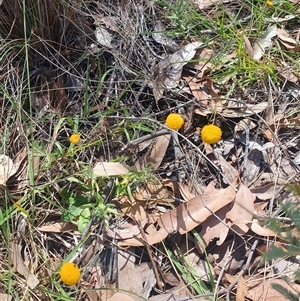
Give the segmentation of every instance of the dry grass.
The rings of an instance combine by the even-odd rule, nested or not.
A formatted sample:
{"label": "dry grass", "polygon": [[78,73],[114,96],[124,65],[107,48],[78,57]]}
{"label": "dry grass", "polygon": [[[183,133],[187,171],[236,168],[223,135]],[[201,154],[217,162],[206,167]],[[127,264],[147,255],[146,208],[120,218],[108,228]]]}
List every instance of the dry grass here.
{"label": "dry grass", "polygon": [[[263,1],[232,2],[207,6],[199,10],[191,1],[172,1],[102,1],[42,0],[37,7],[35,1],[3,0],[0,9],[0,152],[3,156],[0,176],[1,194],[0,227],[1,267],[0,292],[11,296],[13,300],[97,300],[101,298],[108,298],[115,275],[109,275],[107,259],[115,252],[116,239],[108,234],[106,227],[117,229],[135,220],[141,233],[149,231],[141,222],[144,214],[153,216],[179,206],[184,199],[182,187],[190,187],[191,194],[201,195],[211,181],[216,181],[217,189],[225,189],[234,178],[245,184],[256,198],[255,212],[268,226],[270,215],[283,225],[296,218],[278,205],[282,203],[299,201],[283,185],[299,181],[299,81],[300,67],[297,50],[284,47],[277,37],[260,61],[251,59],[244,46],[246,36],[252,42],[262,35],[275,17],[282,18],[288,14],[296,17],[276,24],[294,37],[299,26],[299,6],[290,1],[274,2],[274,6],[268,8]],[[217,244],[217,237],[204,247],[198,233],[204,233],[200,226],[186,235],[173,234],[158,244],[133,249],[139,261],[152,261],[152,266],[157,264],[156,279],[169,272],[174,277],[163,285],[156,281],[156,288],[169,291],[177,276],[185,281],[186,295],[208,294],[216,300],[219,294],[228,300],[237,294],[237,275],[245,263],[248,275],[243,275],[250,291],[253,282],[271,277],[271,264],[259,265],[259,256],[274,239],[250,229],[242,235],[233,227],[222,245]],[[205,57],[197,52],[193,62],[184,66],[181,78],[175,88],[164,88],[163,81],[166,75],[154,72],[157,65],[165,57],[191,42],[201,41],[210,55]],[[164,142],[158,147],[155,135],[170,132],[163,124],[169,112],[178,112],[185,118],[185,126],[177,133],[171,131],[172,142],[163,152]],[[81,283],[76,287],[67,287],[60,281],[57,273],[62,261],[76,261],[82,269]],[[95,177],[93,167],[99,161],[124,163],[131,168],[130,174],[108,177]],[[203,144],[198,130],[208,123],[215,123],[223,129],[223,140],[212,147]],[[126,198],[134,199],[150,183],[157,186],[164,195],[158,200],[158,191],[128,214],[124,213]],[[204,280],[186,258],[196,247],[198,260],[211,266],[211,276]],[[161,159],[158,167],[151,166],[151,150],[156,148]],[[80,133],[79,144],[70,143],[69,138],[73,133]],[[147,169],[132,170],[143,159]],[[217,212],[218,225],[228,222],[220,217],[224,212]],[[10,157],[14,169],[2,163]],[[162,29],[166,43],[158,42]],[[251,254],[252,262],[246,263],[246,254]],[[163,98],[157,99],[158,91],[163,91]],[[102,274],[93,270],[102,265]],[[226,254],[216,260],[217,252]]]}

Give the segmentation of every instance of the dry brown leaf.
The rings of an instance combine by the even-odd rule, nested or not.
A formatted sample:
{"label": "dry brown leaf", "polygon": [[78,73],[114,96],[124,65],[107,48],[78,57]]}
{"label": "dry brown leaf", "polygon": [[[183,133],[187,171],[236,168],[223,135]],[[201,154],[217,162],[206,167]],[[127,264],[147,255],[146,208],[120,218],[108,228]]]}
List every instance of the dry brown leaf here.
{"label": "dry brown leaf", "polygon": [[269,203],[270,202],[265,202],[259,201],[261,202],[256,202],[254,205],[254,214],[257,215],[265,216],[266,214],[266,209]]}
{"label": "dry brown leaf", "polygon": [[238,281],[237,286],[236,301],[245,301],[245,298],[248,292],[248,290],[246,282],[244,278],[242,277],[240,277]]}
{"label": "dry brown leaf", "polygon": [[172,199],[171,199],[169,190],[163,185],[150,182],[146,183],[145,187],[141,187],[138,192],[133,193],[133,196],[135,200],[145,202],[154,202],[157,204],[168,204],[174,200]]}
{"label": "dry brown leaf", "polygon": [[137,170],[141,170],[145,168],[150,166],[151,167],[153,171],[157,170],[161,163],[165,155],[167,149],[169,145],[171,137],[171,135],[167,134],[169,135],[164,135],[158,136],[155,140],[155,142],[150,152],[146,152],[146,154],[140,158],[139,159],[135,165],[135,166]]}
{"label": "dry brown leaf", "polygon": [[203,9],[205,9],[213,5],[219,4],[223,4],[231,2],[233,0],[193,0],[193,2],[197,7],[198,5],[198,8],[202,10]]}
{"label": "dry brown leaf", "polygon": [[153,39],[158,43],[159,43],[165,46],[170,50],[172,51],[176,51],[178,48],[178,46],[175,40],[167,35],[165,32],[165,29],[161,20],[158,20],[155,25],[154,28],[154,30],[152,34]]}
{"label": "dry brown leaf", "polygon": [[[193,229],[206,220],[213,214],[230,203],[235,199],[236,193],[233,187],[230,186],[225,189],[215,189],[215,183],[211,182],[205,190],[203,197],[198,196],[170,211],[161,215],[158,219],[158,223],[160,227],[156,232],[154,227],[151,228],[151,233],[147,233],[147,229],[145,232],[147,243],[150,245],[160,242],[172,232],[177,231],[181,234],[183,234]],[[144,245],[144,240],[139,232],[137,227],[133,226],[128,229],[117,230],[109,235],[116,237],[119,241],[119,245],[124,246],[140,246]],[[205,208],[202,201],[206,204]],[[223,235],[221,239],[224,239]]]}
{"label": "dry brown leaf", "polygon": [[163,278],[165,283],[172,285],[170,286],[175,286],[180,285],[180,280],[173,274],[175,273],[169,272],[166,272],[162,273],[162,275]]}
{"label": "dry brown leaf", "polygon": [[300,50],[300,46],[298,42],[294,39],[290,37],[288,33],[283,29],[281,28],[277,28],[277,35],[281,44],[287,49],[289,50],[298,51]]}
{"label": "dry brown leaf", "polygon": [[24,262],[21,255],[21,245],[17,244],[13,242],[10,242],[10,246],[12,262],[13,266],[17,272],[25,278],[26,282],[26,283],[31,289],[35,289],[39,282],[38,278],[32,273],[30,272],[24,263]]}
{"label": "dry brown leaf", "polygon": [[248,118],[245,118],[241,120],[235,125],[234,130],[236,132],[241,131],[245,131],[246,129],[250,130],[256,128],[257,126],[257,124],[252,121]]}
{"label": "dry brown leaf", "polygon": [[[219,112],[223,109],[223,105],[222,104],[218,99],[219,99],[219,95],[215,92],[212,79],[208,76],[201,76],[196,77],[192,76],[184,76],[181,78],[184,78],[188,84],[191,92],[194,96],[199,102],[199,104],[211,110],[209,111],[215,112]],[[213,100],[207,101],[207,100],[213,98],[215,99]]]}
{"label": "dry brown leaf", "polygon": [[160,75],[160,78],[166,88],[174,88],[176,87],[181,76],[183,66],[187,64],[195,55],[197,49],[204,43],[200,42],[193,42],[184,46],[179,50],[165,58],[154,67],[154,75]]}
{"label": "dry brown leaf", "polygon": [[196,197],[196,194],[195,193],[191,191],[191,187],[181,182],[178,183],[180,193],[185,202],[186,202],[195,197]]}
{"label": "dry brown leaf", "polygon": [[[211,267],[207,266],[210,265],[204,259],[200,259],[198,251],[194,248],[190,250],[187,250],[187,251],[183,253],[185,254],[184,259],[187,264],[196,274],[199,278],[205,281],[209,281],[208,270],[210,268],[211,268],[212,274],[213,275],[214,275],[214,271]],[[182,248],[186,249],[182,245],[179,252],[182,252]]]}
{"label": "dry brown leaf", "polygon": [[[197,73],[196,77],[199,79],[201,79],[204,75],[209,73],[212,68],[213,64],[210,61],[213,51],[214,50],[206,48],[202,48],[197,50],[195,56],[194,55],[195,62],[189,63],[186,66],[189,68],[191,68],[197,71]],[[190,78],[190,79],[191,80],[193,77]]]}
{"label": "dry brown leaf", "polygon": [[102,301],[100,294],[101,295],[97,289],[97,291],[95,290],[96,291],[93,290],[89,291],[91,290],[87,290],[86,293],[87,296],[89,301]]}
{"label": "dry brown leaf", "polygon": [[[226,205],[226,206],[222,208],[216,212],[216,217],[215,215],[211,215],[208,219],[201,224],[201,230],[199,234],[206,246],[208,246],[211,241],[217,238],[218,238],[217,245],[222,245],[225,240],[227,236],[229,231],[229,227],[226,224],[225,218],[226,214],[230,209],[230,205]],[[199,246],[201,253],[204,251],[202,247]]]}
{"label": "dry brown leaf", "polygon": [[106,300],[109,301],[121,301],[119,300],[126,301],[132,301],[136,300],[127,295],[122,293],[116,292],[118,293],[116,293],[111,297]]}
{"label": "dry brown leaf", "polygon": [[238,234],[242,235],[248,232],[249,228],[249,222],[251,222],[253,217],[254,205],[255,198],[249,189],[244,184],[240,184],[239,190],[238,190],[234,204],[231,210],[226,214],[226,218],[232,221],[231,228],[237,232]]}
{"label": "dry brown leaf", "polygon": [[[130,295],[134,300],[140,301],[142,297],[148,299],[151,291],[156,282],[152,266],[149,262],[143,262],[137,265],[136,262],[135,251],[136,250],[132,249],[127,252],[119,250],[118,253],[118,288],[134,293]],[[124,300],[123,299],[118,300]]]}
{"label": "dry brown leaf", "polygon": [[176,208],[162,215],[158,220],[160,227],[170,233],[177,231],[181,234],[184,234],[193,229],[206,220],[210,216],[225,206],[233,201],[236,195],[234,188],[230,186],[225,189],[218,189],[220,190],[214,188],[215,183],[211,182],[208,186],[203,196],[198,196],[180,205]]}
{"label": "dry brown leaf", "polygon": [[11,176],[16,172],[16,169],[13,162],[8,156],[4,155],[0,155],[0,185],[4,185],[5,186],[8,179]]}
{"label": "dry brown leaf", "polygon": [[[0,301],[11,301],[12,300],[12,296],[7,294],[4,294],[0,293]],[[1,6],[1,1],[0,4]]]}
{"label": "dry brown leaf", "polygon": [[[89,301],[99,301],[106,300],[112,296],[114,294],[115,290],[108,285],[107,285],[104,273],[100,265],[93,265],[92,267],[88,266],[87,268],[87,272],[88,276],[87,282],[83,281],[82,282],[81,284],[82,288],[87,288],[86,291]],[[91,287],[95,289],[91,290]],[[101,288],[105,288],[106,289],[101,289]]]}
{"label": "dry brown leaf", "polygon": [[255,233],[259,235],[267,237],[268,236],[276,236],[276,233],[272,230],[269,228],[265,228],[260,225],[257,219],[253,219],[251,226],[251,230]]}
{"label": "dry brown leaf", "polygon": [[184,46],[179,50],[174,53],[169,55],[157,64],[153,69],[153,76],[156,81],[152,83],[153,91],[156,102],[163,96],[164,87],[170,89],[171,89],[176,87],[181,76],[183,67],[193,58],[196,53],[196,50],[202,46],[203,42],[193,42]]}
{"label": "dry brown leaf", "polygon": [[210,112],[212,111],[208,109],[202,109],[196,108],[194,112],[195,112],[195,114],[203,116],[206,116],[213,113],[214,112]]}
{"label": "dry brown leaf", "polygon": [[165,188],[169,193],[169,195],[171,195],[175,197],[180,197],[180,184],[177,180],[173,180],[166,178],[167,179],[163,179],[161,182]]}
{"label": "dry brown leaf", "polygon": [[245,260],[245,255],[247,251],[242,237],[236,236],[234,237],[236,238],[228,239],[222,244],[222,247],[216,247],[210,250],[210,254],[212,255],[215,260],[216,268],[223,269],[231,275],[236,274],[236,272],[240,270]]}
{"label": "dry brown leaf", "polygon": [[153,167],[153,170],[156,170],[160,165],[165,155],[167,149],[169,145],[171,137],[171,135],[163,135],[158,137],[157,136],[156,142],[150,154],[149,159],[146,163],[148,164],[146,165]]}
{"label": "dry brown leaf", "polygon": [[277,193],[280,188],[280,186],[274,186],[276,185],[272,182],[263,186],[255,188],[250,188],[250,190],[255,196],[261,200],[268,200],[272,198]]}
{"label": "dry brown leaf", "polygon": [[289,0],[292,4],[296,5],[300,4],[300,0]]}
{"label": "dry brown leaf", "polygon": [[247,104],[247,106],[232,108],[227,108],[223,110],[221,114],[225,117],[232,118],[245,117],[260,113],[266,109],[268,105],[268,103],[266,102],[260,102],[262,103],[251,105],[252,104]]}
{"label": "dry brown leaf", "polygon": [[[238,175],[238,171],[230,164],[226,160],[221,153],[217,152],[214,152],[214,153],[217,158],[219,162],[219,165],[221,169],[224,176],[224,182],[228,184],[227,181],[227,180],[230,181],[231,184]],[[226,176],[226,179],[225,178]]]}
{"label": "dry brown leaf", "polygon": [[236,276],[230,275],[232,274],[225,273],[224,278],[225,276],[226,281],[230,284],[234,282],[236,280]]}
{"label": "dry brown leaf", "polygon": [[[131,236],[126,239],[121,239],[125,237],[126,237],[126,233],[123,233],[126,231],[122,230],[116,231],[116,235],[115,238],[119,240],[118,245],[121,246],[144,246],[145,244],[144,240],[141,235],[138,227],[133,227],[138,234],[137,235],[133,237],[132,235],[133,231],[131,229]],[[146,233],[145,232],[146,239],[148,244],[151,245],[158,243],[165,239],[169,234],[163,227],[155,232],[151,230],[150,234]],[[113,233],[109,234],[113,237]],[[129,232],[128,229],[127,232]]]}
{"label": "dry brown leaf", "polygon": [[248,37],[244,36],[243,35],[244,43],[245,53],[246,53],[252,58],[254,54],[253,53],[254,51],[252,46]]}
{"label": "dry brown leaf", "polygon": [[[186,295],[178,295],[178,293],[176,290],[174,293],[170,294],[171,293],[166,293],[159,295],[155,295],[151,297],[150,297],[149,301],[194,301],[195,299],[194,297],[190,297],[190,298]],[[207,301],[212,300],[208,298],[210,297],[205,297],[197,296],[197,301]],[[168,292],[170,291],[169,289]]]}
{"label": "dry brown leaf", "polygon": [[129,171],[129,169],[119,162],[99,162],[94,166],[93,171],[96,176],[115,176],[127,174]]}
{"label": "dry brown leaf", "polygon": [[[133,222],[127,225],[126,228],[120,229],[116,229],[112,230],[108,228],[106,230],[107,234],[116,239],[126,241],[131,239],[135,237],[141,237],[139,228],[135,223],[134,225]],[[142,224],[143,228],[146,224],[146,223],[145,220]],[[139,246],[142,246],[143,244],[144,243],[140,243]],[[139,241],[144,241],[140,239],[139,239]]]}
{"label": "dry brown leaf", "polygon": [[291,283],[287,284],[284,280],[280,279],[263,279],[261,283],[254,287],[250,289],[247,295],[247,298],[249,298],[254,301],[260,301],[262,300],[267,301],[282,300],[286,300],[281,293],[280,293],[272,287],[272,284],[276,284],[276,283],[284,287],[289,290],[291,290],[291,286],[294,290],[294,293],[300,293],[300,286],[299,284]]}
{"label": "dry brown leaf", "polygon": [[253,49],[253,56],[250,58],[253,58],[255,60],[260,60],[264,54],[265,53],[265,49],[269,48],[272,44],[272,40],[271,39],[276,36],[277,32],[276,31],[276,25],[273,25],[268,27],[263,35],[259,38],[258,38],[254,44]]}
{"label": "dry brown leaf", "polygon": [[203,90],[203,86],[201,82],[193,77],[189,76],[191,77],[182,77],[185,79],[189,86],[190,90],[194,97],[198,100],[207,99],[212,98]]}
{"label": "dry brown leaf", "polygon": [[122,198],[121,198],[118,203],[119,203],[121,211],[126,215],[130,217],[133,220],[139,222],[148,222],[148,215],[145,210],[144,207],[144,202],[142,202],[134,200],[128,200],[130,199],[126,196]]}
{"label": "dry brown leaf", "polygon": [[165,155],[167,149],[169,145],[171,137],[171,135],[161,135],[163,136],[159,136],[155,139],[152,140],[154,140],[154,144],[152,145],[150,149],[148,146],[148,150],[145,155],[141,157],[136,161],[135,166],[136,170],[141,170],[147,167],[151,166],[153,170],[157,170],[157,169],[160,165]]}
{"label": "dry brown leaf", "polygon": [[298,83],[299,79],[299,77],[294,74],[291,70],[291,68],[286,68],[288,69],[279,69],[279,70],[277,69],[279,73],[279,75],[283,77],[285,79],[289,81],[294,83]]}
{"label": "dry brown leaf", "polygon": [[0,188],[6,189],[12,199],[20,199],[24,193],[24,189],[28,184],[28,176],[27,169],[28,165],[27,148],[25,147],[20,150],[16,156],[13,161],[6,155],[0,155]]}
{"label": "dry brown leaf", "polygon": [[78,228],[75,224],[68,222],[51,222],[37,228],[39,231],[44,232],[60,233],[64,232],[68,232],[73,231],[78,232]]}

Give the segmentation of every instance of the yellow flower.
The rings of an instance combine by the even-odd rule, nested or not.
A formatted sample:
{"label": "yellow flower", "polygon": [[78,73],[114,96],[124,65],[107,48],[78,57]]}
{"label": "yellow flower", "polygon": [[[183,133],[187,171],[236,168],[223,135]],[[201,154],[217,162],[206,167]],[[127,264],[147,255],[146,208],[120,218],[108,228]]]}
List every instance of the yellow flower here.
{"label": "yellow flower", "polygon": [[218,142],[221,139],[222,133],[221,129],[217,126],[212,124],[208,125],[206,125],[202,128],[201,133],[202,141],[209,144],[213,144]]}
{"label": "yellow flower", "polygon": [[80,140],[80,134],[72,134],[69,138],[69,140],[71,143],[78,144]]}
{"label": "yellow flower", "polygon": [[179,130],[182,126],[184,123],[184,119],[179,114],[175,113],[170,113],[172,114],[169,114],[166,120],[166,125],[171,129],[175,130]]}
{"label": "yellow flower", "polygon": [[67,285],[70,286],[77,284],[79,280],[81,275],[79,267],[75,264],[71,262],[68,262],[63,264],[59,273],[62,281],[63,282]]}
{"label": "yellow flower", "polygon": [[273,6],[273,2],[268,0],[266,2],[266,6],[270,7]]}

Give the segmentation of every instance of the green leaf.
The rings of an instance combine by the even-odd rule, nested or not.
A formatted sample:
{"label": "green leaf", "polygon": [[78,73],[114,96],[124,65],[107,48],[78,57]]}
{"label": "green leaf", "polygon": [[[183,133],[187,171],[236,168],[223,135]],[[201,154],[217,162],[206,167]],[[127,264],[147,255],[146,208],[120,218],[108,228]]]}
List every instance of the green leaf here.
{"label": "green leaf", "polygon": [[272,287],[287,298],[288,300],[295,301],[299,301],[299,297],[295,294],[283,286],[277,283],[272,283]]}
{"label": "green leaf", "polygon": [[284,250],[276,247],[275,246],[271,246],[271,247],[268,253],[264,256],[267,261],[268,261],[282,257],[286,256],[287,254]]}
{"label": "green leaf", "polygon": [[300,270],[299,268],[296,272],[295,277],[297,282],[299,283],[300,281]]}
{"label": "green leaf", "polygon": [[80,233],[83,233],[86,227],[89,222],[91,217],[91,213],[89,208],[85,208],[81,213],[78,220],[78,229]]}

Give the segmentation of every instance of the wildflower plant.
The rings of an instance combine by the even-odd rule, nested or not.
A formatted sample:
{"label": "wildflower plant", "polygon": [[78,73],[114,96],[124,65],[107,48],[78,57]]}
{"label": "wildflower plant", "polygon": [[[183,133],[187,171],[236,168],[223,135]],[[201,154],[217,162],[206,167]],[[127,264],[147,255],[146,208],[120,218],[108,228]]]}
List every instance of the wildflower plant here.
{"label": "wildflower plant", "polygon": [[115,193],[116,197],[120,197],[126,195],[131,199],[133,198],[133,193],[139,191],[139,188],[142,183],[146,183],[153,182],[157,181],[156,177],[150,172],[151,170],[150,168],[146,168],[140,171],[132,171],[126,174],[119,178],[115,179],[116,192]]}
{"label": "wildflower plant", "polygon": [[[68,207],[63,211],[62,216],[63,221],[73,221],[77,222],[79,232],[83,233],[91,218],[95,216],[97,218],[104,224],[107,224],[111,216],[117,214],[117,210],[115,209],[113,204],[107,204],[103,199],[101,191],[107,186],[107,182],[101,178],[95,179],[87,170],[86,173],[82,175],[74,176],[67,178],[71,185],[78,185],[80,193],[76,193],[74,190],[76,189],[63,189],[61,193],[62,198],[66,202]],[[87,181],[87,177],[89,178]]]}
{"label": "wildflower plant", "polygon": [[201,133],[201,135],[202,141],[208,144],[214,144],[216,143],[221,139],[222,135],[222,130],[218,126],[211,124],[210,125],[206,125],[202,128]]}

